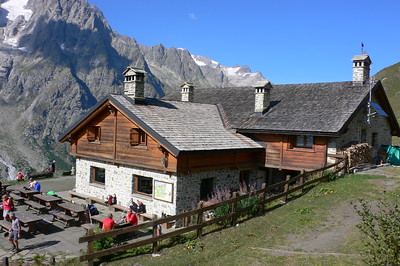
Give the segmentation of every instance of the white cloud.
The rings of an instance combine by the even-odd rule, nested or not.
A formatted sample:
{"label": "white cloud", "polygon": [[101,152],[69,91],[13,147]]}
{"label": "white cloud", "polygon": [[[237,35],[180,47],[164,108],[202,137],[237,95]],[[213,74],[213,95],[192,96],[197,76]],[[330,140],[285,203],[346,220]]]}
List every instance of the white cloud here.
{"label": "white cloud", "polygon": [[190,19],[195,20],[197,20],[198,19],[196,15],[197,14],[191,13],[188,14]]}

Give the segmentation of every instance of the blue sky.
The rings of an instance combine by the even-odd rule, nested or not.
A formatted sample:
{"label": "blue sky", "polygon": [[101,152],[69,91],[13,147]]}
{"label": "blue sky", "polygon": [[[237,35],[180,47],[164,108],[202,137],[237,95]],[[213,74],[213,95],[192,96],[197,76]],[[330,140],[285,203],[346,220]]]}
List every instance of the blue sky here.
{"label": "blue sky", "polygon": [[111,27],[119,33],[134,38],[142,45],[151,46],[161,43],[166,47],[185,48],[192,54],[207,56],[223,65],[230,66],[237,65],[248,65],[253,72],[260,71],[267,79],[276,84],[342,81],[351,80],[352,76],[351,57],[361,53],[361,41],[370,56],[373,63],[371,67],[372,74],[400,61],[399,45],[400,41],[400,0],[394,0],[273,0],[238,1],[216,0],[169,0],[149,0],[145,1],[127,0],[89,0],[89,3],[95,5],[102,10]]}

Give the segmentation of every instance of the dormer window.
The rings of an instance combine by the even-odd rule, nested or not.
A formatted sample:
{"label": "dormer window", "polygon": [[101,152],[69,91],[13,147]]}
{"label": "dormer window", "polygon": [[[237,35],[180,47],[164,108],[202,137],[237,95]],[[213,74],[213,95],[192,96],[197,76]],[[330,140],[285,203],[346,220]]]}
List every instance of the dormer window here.
{"label": "dormer window", "polygon": [[139,146],[139,145],[143,146],[147,145],[147,134],[142,130],[138,128],[131,128],[130,133],[130,145],[133,146]]}
{"label": "dormer window", "polygon": [[87,140],[90,142],[100,142],[100,127],[98,126],[88,126],[87,129]]}

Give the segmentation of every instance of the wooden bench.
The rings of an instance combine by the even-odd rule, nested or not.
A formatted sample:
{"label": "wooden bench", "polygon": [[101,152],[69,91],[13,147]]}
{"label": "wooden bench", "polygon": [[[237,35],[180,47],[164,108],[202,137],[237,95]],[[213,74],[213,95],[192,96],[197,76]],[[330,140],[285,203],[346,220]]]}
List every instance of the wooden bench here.
{"label": "wooden bench", "polygon": [[0,220],[0,224],[1,230],[7,229],[4,231],[9,231],[11,228],[11,222],[9,222],[5,220]]}
{"label": "wooden bench", "polygon": [[139,219],[139,220],[144,221],[152,220],[153,218],[153,217],[151,214],[147,213],[143,213],[141,214],[137,214],[137,215]]}
{"label": "wooden bench", "polygon": [[55,219],[62,222],[65,222],[64,226],[69,226],[71,222],[75,220],[74,217],[71,216],[61,212],[54,212],[52,213],[53,217],[53,222]]}
{"label": "wooden bench", "polygon": [[98,203],[102,205],[107,205],[104,199],[97,198],[95,197],[91,197],[87,195],[79,193],[75,191],[69,191],[70,196],[71,198],[75,197],[78,198],[83,199],[87,202],[85,203],[91,204]]}
{"label": "wooden bench", "polygon": [[28,209],[32,208],[38,211],[38,214],[43,213],[45,213],[47,209],[48,208],[44,205],[40,204],[40,203],[29,200],[26,200],[28,201],[24,201],[26,202],[24,203],[28,205],[26,210],[30,210]]}
{"label": "wooden bench", "polygon": [[95,224],[88,223],[84,224],[81,224],[81,227],[87,230],[85,231],[87,232],[90,230],[88,229],[93,229],[100,228],[99,224]]}
{"label": "wooden bench", "polygon": [[24,202],[25,198],[22,197],[13,193],[10,193],[10,197],[15,201],[17,206],[20,205],[22,205]]}
{"label": "wooden bench", "polygon": [[74,198],[74,197],[83,199],[87,201],[88,197],[87,195],[82,194],[75,191],[69,191],[69,192],[71,199]]}
{"label": "wooden bench", "polygon": [[49,221],[45,219],[43,219],[41,220],[36,224],[47,231],[49,230],[49,227],[54,223],[51,221]]}
{"label": "wooden bench", "polygon": [[123,212],[129,209],[129,205],[128,207],[126,207],[116,204],[112,205],[110,205],[108,206],[110,211],[114,211],[112,212],[119,211],[123,211]]}

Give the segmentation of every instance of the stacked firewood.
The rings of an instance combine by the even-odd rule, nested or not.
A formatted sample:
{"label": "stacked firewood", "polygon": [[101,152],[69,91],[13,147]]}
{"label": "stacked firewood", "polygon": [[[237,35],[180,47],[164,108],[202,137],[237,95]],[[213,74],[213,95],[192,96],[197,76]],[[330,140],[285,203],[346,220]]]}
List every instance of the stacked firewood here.
{"label": "stacked firewood", "polygon": [[370,163],[372,159],[371,146],[367,143],[362,143],[360,144],[352,145],[343,151],[347,156],[348,160],[348,167],[351,168],[357,166],[361,164]]}

